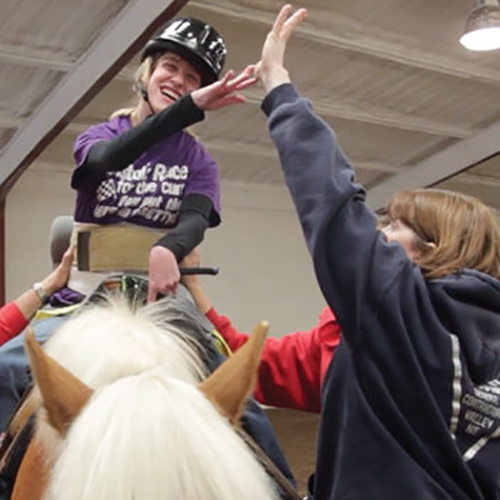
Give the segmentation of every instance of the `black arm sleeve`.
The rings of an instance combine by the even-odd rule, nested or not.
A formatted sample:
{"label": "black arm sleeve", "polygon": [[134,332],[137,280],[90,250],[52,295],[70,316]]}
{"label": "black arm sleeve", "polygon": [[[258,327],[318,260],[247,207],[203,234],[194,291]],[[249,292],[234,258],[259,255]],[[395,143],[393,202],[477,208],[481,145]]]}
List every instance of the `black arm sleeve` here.
{"label": "black arm sleeve", "polygon": [[71,187],[77,189],[87,180],[97,177],[108,171],[116,171],[123,170],[141,154],[146,151],[157,142],[203,119],[205,113],[196,106],[190,94],[187,94],[177,101],[160,112],[147,118],[140,124],[130,129],[113,139],[96,142],[90,149],[84,164],[74,171],[71,182]]}
{"label": "black arm sleeve", "polygon": [[178,222],[175,228],[170,232],[161,238],[155,245],[166,247],[173,252],[178,262],[182,260],[191,250],[203,240],[205,231],[209,225],[209,219],[213,204],[207,196],[199,194],[191,194],[184,199],[181,207]]}

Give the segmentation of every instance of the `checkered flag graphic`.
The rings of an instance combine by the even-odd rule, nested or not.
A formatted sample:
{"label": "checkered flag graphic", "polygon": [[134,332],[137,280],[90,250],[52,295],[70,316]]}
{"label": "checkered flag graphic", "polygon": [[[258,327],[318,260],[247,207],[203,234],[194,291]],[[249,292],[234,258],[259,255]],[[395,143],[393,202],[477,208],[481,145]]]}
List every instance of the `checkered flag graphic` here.
{"label": "checkered flag graphic", "polygon": [[109,179],[102,182],[97,190],[96,196],[98,202],[101,202],[111,198],[116,199],[117,196],[116,185],[115,181],[113,179]]}

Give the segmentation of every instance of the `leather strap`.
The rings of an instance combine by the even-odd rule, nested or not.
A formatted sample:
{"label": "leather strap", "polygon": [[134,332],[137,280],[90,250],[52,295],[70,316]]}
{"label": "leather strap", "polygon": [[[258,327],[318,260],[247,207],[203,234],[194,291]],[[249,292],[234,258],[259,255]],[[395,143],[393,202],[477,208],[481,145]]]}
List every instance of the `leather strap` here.
{"label": "leather strap", "polygon": [[290,483],[281,471],[267,455],[252,437],[241,428],[236,430],[238,434],[254,453],[263,467],[264,467],[267,472],[275,481],[289,500],[303,500],[303,498]]}
{"label": "leather strap", "polygon": [[4,468],[15,448],[18,437],[23,429],[28,423],[30,418],[35,412],[37,408],[37,404],[33,395],[33,389],[29,388],[25,393],[20,401],[7,424],[0,446],[0,475]]}

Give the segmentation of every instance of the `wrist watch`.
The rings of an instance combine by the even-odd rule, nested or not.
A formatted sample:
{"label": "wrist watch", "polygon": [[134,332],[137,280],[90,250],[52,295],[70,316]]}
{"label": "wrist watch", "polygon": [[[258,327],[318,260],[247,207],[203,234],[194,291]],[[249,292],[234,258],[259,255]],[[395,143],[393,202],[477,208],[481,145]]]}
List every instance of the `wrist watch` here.
{"label": "wrist watch", "polygon": [[38,296],[42,302],[42,304],[47,304],[49,300],[50,296],[48,295],[40,282],[35,282],[32,287],[34,291]]}

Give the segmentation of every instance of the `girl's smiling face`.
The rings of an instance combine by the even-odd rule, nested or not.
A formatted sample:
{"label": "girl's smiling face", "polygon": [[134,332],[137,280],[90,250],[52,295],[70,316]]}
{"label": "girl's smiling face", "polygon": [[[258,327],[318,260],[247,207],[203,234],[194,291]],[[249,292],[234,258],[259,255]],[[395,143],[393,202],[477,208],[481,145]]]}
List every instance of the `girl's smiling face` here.
{"label": "girl's smiling face", "polygon": [[200,88],[201,84],[201,76],[191,63],[180,56],[172,52],[167,52],[160,57],[147,84],[147,93],[150,104],[155,112],[159,112],[188,93]]}

